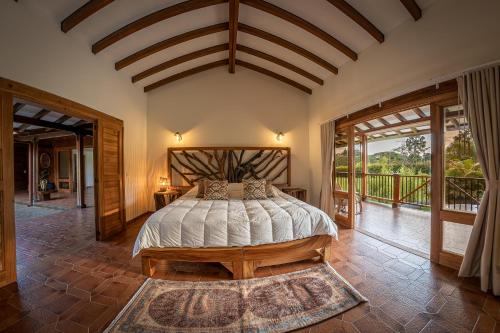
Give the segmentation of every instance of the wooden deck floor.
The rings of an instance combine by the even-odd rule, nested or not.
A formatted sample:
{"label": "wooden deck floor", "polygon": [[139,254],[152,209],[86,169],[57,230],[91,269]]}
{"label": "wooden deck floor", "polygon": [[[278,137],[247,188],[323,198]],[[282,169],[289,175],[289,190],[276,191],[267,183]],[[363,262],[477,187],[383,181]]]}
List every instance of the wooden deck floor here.
{"label": "wooden deck floor", "polygon": [[[388,242],[389,244],[401,247],[413,253],[428,257],[430,253],[430,242],[431,212],[405,207],[393,208],[389,205],[367,202],[363,202],[362,212],[356,216],[356,229],[366,234]],[[445,248],[459,254],[463,253],[468,240],[470,230],[465,230],[460,226],[456,227],[445,225]]]}

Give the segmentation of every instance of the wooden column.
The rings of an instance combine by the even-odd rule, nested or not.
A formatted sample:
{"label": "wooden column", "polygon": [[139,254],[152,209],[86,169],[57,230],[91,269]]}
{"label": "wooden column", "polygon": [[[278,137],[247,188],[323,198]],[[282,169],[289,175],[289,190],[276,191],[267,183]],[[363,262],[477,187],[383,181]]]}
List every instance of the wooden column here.
{"label": "wooden column", "polygon": [[430,259],[434,262],[439,262],[439,259],[442,248],[442,223],[440,217],[440,212],[442,208],[442,199],[443,189],[442,185],[443,173],[443,145],[444,117],[442,108],[432,102],[430,106],[431,112],[431,168],[432,172],[431,181],[431,248]]}
{"label": "wooden column", "polygon": [[354,156],[355,150],[354,151],[355,139],[355,133],[354,126],[350,125],[348,129],[348,223],[347,228],[354,228],[355,216],[356,209],[355,205],[356,205],[355,197],[356,193],[355,174],[355,160]]}
{"label": "wooden column", "polygon": [[393,197],[392,208],[396,208],[399,206],[400,198],[400,190],[399,192],[400,186],[400,175],[398,174],[393,174]]}
{"label": "wooden column", "polygon": [[368,161],[367,142],[367,136],[363,134],[361,137],[362,153],[362,172],[361,193],[361,197],[363,201],[366,200],[367,192],[367,165]]}
{"label": "wooden column", "polygon": [[34,186],[33,165],[34,159],[34,146],[33,142],[29,142],[28,145],[28,186],[29,206],[33,205],[34,201],[34,195],[35,191]]}
{"label": "wooden column", "polygon": [[77,207],[82,208],[86,208],[85,197],[85,175],[84,152],[84,136],[80,134],[76,134],[76,148],[77,152],[76,159],[76,164],[77,164],[76,168],[77,176],[76,174],[77,198]]}
{"label": "wooden column", "polygon": [[39,154],[38,149],[38,139],[34,137],[32,145],[32,187],[33,191],[32,204],[34,204],[39,199],[37,197],[39,181],[39,162],[38,164],[39,159],[38,154]]}

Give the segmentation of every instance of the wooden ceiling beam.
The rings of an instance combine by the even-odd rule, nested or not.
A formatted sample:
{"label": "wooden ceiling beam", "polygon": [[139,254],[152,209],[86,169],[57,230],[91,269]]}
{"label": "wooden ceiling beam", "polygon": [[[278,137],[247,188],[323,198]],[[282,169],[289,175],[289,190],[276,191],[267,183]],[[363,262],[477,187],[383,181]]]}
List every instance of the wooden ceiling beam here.
{"label": "wooden ceiling beam", "polygon": [[48,128],[61,130],[73,132],[87,132],[87,131],[73,127],[75,125],[71,126],[43,120],[32,117],[28,117],[16,115],[12,117],[14,118],[14,122],[22,123],[24,125],[30,125],[43,127]]}
{"label": "wooden ceiling beam", "polygon": [[229,49],[229,45],[229,43],[222,44],[195,51],[167,61],[146,70],[133,76],[132,78],[132,82],[137,82],[143,79],[159,72],[180,64],[185,62],[205,56],[211,54],[227,50]]}
{"label": "wooden ceiling beam", "polygon": [[175,36],[154,44],[126,57],[115,63],[115,69],[118,70],[122,69],[140,60],[153,54],[168,48],[193,39],[220,32],[225,31],[229,29],[229,22],[225,22],[197,29]]}
{"label": "wooden ceiling beam", "polygon": [[390,124],[388,121],[381,117],[382,118],[377,118],[377,120],[383,124],[385,126],[391,125]]}
{"label": "wooden ceiling beam", "polygon": [[368,122],[363,122],[362,124],[369,128],[370,129],[374,129],[375,127]]}
{"label": "wooden ceiling beam", "polygon": [[237,38],[238,25],[239,7],[239,0],[229,0],[229,64],[228,69],[229,73],[234,73],[235,71],[236,48]]}
{"label": "wooden ceiling beam", "polygon": [[406,9],[411,15],[415,21],[417,21],[422,17],[422,13],[421,9],[415,0],[400,0],[403,5]]}
{"label": "wooden ceiling beam", "polygon": [[278,58],[271,55],[243,45],[237,44],[236,50],[246,53],[260,58],[281,66],[298,74],[304,76],[304,77],[321,85],[325,84],[322,79],[294,65],[290,63]]}
{"label": "wooden ceiling beam", "polygon": [[428,116],[418,107],[412,109],[415,114],[420,118],[424,118]]}
{"label": "wooden ceiling beam", "polygon": [[[28,117],[28,118],[37,120],[43,117],[49,113],[50,113],[50,110],[44,109],[43,109],[39,111],[32,117]],[[23,123],[17,130],[20,132],[24,132],[31,124],[27,123]],[[14,119],[16,116],[17,115],[14,115]],[[14,122],[18,122],[16,121],[14,120]]]}
{"label": "wooden ceiling beam", "polygon": [[354,61],[358,59],[357,53],[355,52],[343,43],[318,27],[296,15],[270,3],[263,0],[240,0],[241,3],[247,5],[275,16],[287,21],[308,32],[319,38],[332,46]]}
{"label": "wooden ceiling beam", "polygon": [[95,54],[101,51],[128,36],[136,32],[162,21],[173,17],[182,14],[199,9],[227,2],[229,0],[188,0],[183,2],[170,6],[152,13],[126,25],[108,35],[92,45],[92,52]]}
{"label": "wooden ceiling beam", "polygon": [[224,59],[206,64],[196,67],[190,69],[176,74],[156,82],[144,87],[144,92],[148,92],[152,90],[172,82],[204,71],[218,67],[228,65],[229,61],[228,59]]}
{"label": "wooden ceiling beam", "polygon": [[267,32],[251,26],[242,23],[238,23],[238,30],[269,41],[288,49],[306,58],[324,68],[335,74],[338,74],[338,68],[316,55],[282,38]]}
{"label": "wooden ceiling beam", "polygon": [[72,125],[70,126],[76,127],[80,127],[80,128],[84,126],[90,126],[90,125],[94,126],[90,123],[89,123],[85,120],[82,119],[78,121]]}
{"label": "wooden ceiling beam", "polygon": [[114,0],[89,0],[82,6],[75,11],[61,22],[61,30],[66,33],[68,32],[80,23],[106,6],[112,3]]}
{"label": "wooden ceiling beam", "polygon": [[238,65],[247,68],[276,79],[288,84],[309,94],[312,94],[312,90],[309,88],[299,83],[288,78],[271,71],[256,65],[243,61],[236,59],[236,65]]}
{"label": "wooden ceiling beam", "polygon": [[385,38],[384,34],[373,24],[365,17],[345,0],[326,0],[347,16],[361,27],[380,43],[384,42]]}
{"label": "wooden ceiling beam", "polygon": [[13,113],[15,114],[20,111],[20,110],[26,106],[26,104],[22,103],[15,103],[13,109]]}
{"label": "wooden ceiling beam", "polygon": [[370,133],[370,134],[382,132],[387,130],[390,129],[404,128],[405,126],[412,125],[416,126],[421,123],[429,122],[431,117],[427,117],[425,118],[421,118],[405,121],[407,122],[401,123],[396,123],[381,127],[377,127],[369,130],[361,131],[361,133],[366,134]]}
{"label": "wooden ceiling beam", "polygon": [[62,115],[62,116],[58,118],[55,122],[56,123],[61,124],[65,122],[67,120],[71,118],[70,116],[66,115]]}
{"label": "wooden ceiling beam", "polygon": [[33,131],[25,132],[27,134],[17,134],[13,137],[16,141],[25,142],[30,142],[36,139],[42,140],[43,139],[50,139],[70,136],[75,134],[71,132],[53,130],[42,132],[37,130],[37,132]]}
{"label": "wooden ceiling beam", "polygon": [[397,112],[393,114],[400,122],[404,122],[407,121],[406,118],[405,118],[399,113]]}

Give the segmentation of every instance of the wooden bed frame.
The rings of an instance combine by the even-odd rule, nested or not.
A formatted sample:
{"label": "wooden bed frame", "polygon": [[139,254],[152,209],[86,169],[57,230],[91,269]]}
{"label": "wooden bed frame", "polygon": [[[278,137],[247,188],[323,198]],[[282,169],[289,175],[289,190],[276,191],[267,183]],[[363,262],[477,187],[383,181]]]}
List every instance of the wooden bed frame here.
{"label": "wooden bed frame", "polygon": [[[194,186],[196,181],[203,179],[224,179],[230,182],[239,182],[243,179],[252,177],[265,179],[278,186],[290,186],[291,170],[290,164],[291,160],[290,147],[180,147],[168,149],[168,168],[169,176],[173,185],[179,188],[189,189]],[[170,261],[207,262],[218,262],[232,272],[234,279],[244,279],[253,278],[256,268],[287,263],[319,257],[325,262],[330,260],[331,252],[332,237],[328,235],[320,235],[302,239],[279,243],[254,246],[234,247],[190,248],[149,248],[141,250],[142,264],[142,273],[147,276],[153,276],[160,262],[162,267]]]}
{"label": "wooden bed frame", "polygon": [[150,248],[141,250],[142,264],[142,271],[145,276],[152,276],[155,274],[157,265],[161,259],[167,263],[170,261],[207,262],[218,262],[232,272],[234,279],[248,279],[254,277],[254,272],[257,268],[262,267],[287,263],[320,257],[323,262],[329,261],[331,257],[331,246],[333,237],[328,235],[319,235],[303,239],[279,243],[254,246],[236,247],[192,248]]}

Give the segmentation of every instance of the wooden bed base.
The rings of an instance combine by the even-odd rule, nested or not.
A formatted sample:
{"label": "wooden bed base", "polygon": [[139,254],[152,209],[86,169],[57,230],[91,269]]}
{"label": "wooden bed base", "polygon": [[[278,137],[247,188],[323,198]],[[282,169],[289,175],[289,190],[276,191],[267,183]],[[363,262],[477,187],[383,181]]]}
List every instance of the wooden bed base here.
{"label": "wooden bed base", "polygon": [[142,271],[145,276],[153,276],[155,272],[158,261],[177,261],[200,262],[218,262],[232,272],[234,279],[246,279],[254,277],[254,271],[259,267],[275,265],[319,257],[325,262],[329,261],[331,257],[331,246],[333,238],[328,235],[318,235],[313,237],[281,243],[255,246],[235,247],[201,248],[150,248],[141,250],[142,264]]}

